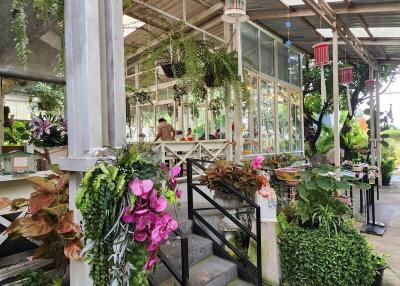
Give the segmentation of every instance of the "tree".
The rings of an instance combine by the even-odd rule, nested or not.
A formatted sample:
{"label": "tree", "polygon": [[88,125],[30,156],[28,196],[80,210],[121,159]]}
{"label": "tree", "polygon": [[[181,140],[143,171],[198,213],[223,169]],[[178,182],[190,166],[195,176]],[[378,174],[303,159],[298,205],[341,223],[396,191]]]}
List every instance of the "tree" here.
{"label": "tree", "polygon": [[[333,82],[332,65],[325,66],[325,72],[327,91],[327,101],[323,106],[321,103],[321,96],[320,92],[321,88],[321,79],[320,68],[314,65],[313,60],[310,56],[306,56],[304,61],[303,72],[304,98],[303,96],[304,110],[305,140],[309,147],[312,154],[316,154],[317,150],[316,143],[320,137],[323,127],[323,117],[333,112]],[[353,82],[350,86],[351,94],[351,103],[353,114],[348,113],[344,121],[340,134],[341,147],[345,152],[345,157],[349,157],[352,151],[346,139],[351,130],[351,122],[357,111],[361,103],[369,99],[369,95],[365,91],[364,82],[369,79],[369,69],[368,64],[358,63],[350,63],[353,67]],[[382,65],[380,72],[380,79],[387,84],[381,93],[385,92],[389,86],[400,72],[400,70],[397,66],[389,65]],[[340,103],[340,110],[347,110],[347,98],[345,86],[340,85],[339,89]]]}

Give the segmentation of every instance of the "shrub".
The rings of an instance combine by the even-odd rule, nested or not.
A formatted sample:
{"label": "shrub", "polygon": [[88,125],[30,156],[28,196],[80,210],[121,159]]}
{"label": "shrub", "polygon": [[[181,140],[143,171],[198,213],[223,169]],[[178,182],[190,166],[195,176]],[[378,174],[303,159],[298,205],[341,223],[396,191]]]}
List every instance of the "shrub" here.
{"label": "shrub", "polygon": [[340,285],[347,286],[367,286],[373,284],[375,273],[374,263],[371,250],[365,238],[359,232],[349,225],[343,225],[335,235],[328,236],[327,232],[322,229],[308,229],[302,228],[294,224],[289,224],[285,221],[281,223],[282,231],[279,236],[283,280],[291,286],[336,286]]}

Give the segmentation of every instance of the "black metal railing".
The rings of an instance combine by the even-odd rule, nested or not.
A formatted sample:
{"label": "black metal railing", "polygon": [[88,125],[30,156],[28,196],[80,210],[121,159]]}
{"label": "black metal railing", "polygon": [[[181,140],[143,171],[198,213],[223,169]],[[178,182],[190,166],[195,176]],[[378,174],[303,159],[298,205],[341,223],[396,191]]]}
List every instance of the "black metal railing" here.
{"label": "black metal railing", "polygon": [[[188,218],[193,222],[193,231],[207,237],[213,241],[214,249],[218,255],[230,260],[236,264],[238,268],[238,274],[243,279],[260,286],[262,285],[262,272],[261,249],[261,231],[260,208],[254,201],[245,196],[238,190],[234,187],[222,182],[223,186],[242,201],[247,203],[246,207],[251,208],[255,210],[256,228],[256,233],[254,234],[249,227],[247,227],[235,217],[200,189],[201,184],[197,184],[193,182],[193,165],[205,171],[204,163],[209,164],[215,163],[212,161],[193,159],[187,159],[187,180],[188,202]],[[217,209],[231,221],[251,239],[256,242],[256,266],[250,261],[246,254],[244,254],[234,245],[230,242],[199,213],[205,210],[212,210]],[[209,208],[194,208],[193,199],[193,191],[195,191],[210,203],[213,206]],[[235,256],[231,255],[226,249],[227,247]]]}
{"label": "black metal railing", "polygon": [[[189,286],[189,255],[188,242],[188,238],[187,234],[182,232],[178,229],[174,231],[175,235],[179,236],[181,241],[181,270],[179,271],[176,266],[161,250],[157,253],[160,260],[165,266],[175,279],[178,281],[179,285],[185,286]],[[157,286],[160,284],[150,275],[148,279],[151,286]]]}

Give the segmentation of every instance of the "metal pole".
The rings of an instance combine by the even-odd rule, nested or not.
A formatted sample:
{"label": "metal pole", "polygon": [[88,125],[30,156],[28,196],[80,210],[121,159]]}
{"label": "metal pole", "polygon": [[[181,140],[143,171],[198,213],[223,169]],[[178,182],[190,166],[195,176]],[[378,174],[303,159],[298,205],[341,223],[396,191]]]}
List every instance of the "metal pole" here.
{"label": "metal pole", "polygon": [[27,80],[32,81],[37,81],[56,84],[65,85],[65,78],[51,75],[44,74],[28,71],[13,70],[13,69],[0,68],[0,77],[19,79]]}
{"label": "metal pole", "polygon": [[340,143],[339,120],[339,83],[338,60],[338,33],[336,29],[333,32],[333,94],[334,116],[334,139],[335,161],[335,167],[338,168],[337,175],[340,176]]}
{"label": "metal pole", "polygon": [[[374,91],[373,89],[369,91],[370,95],[369,101],[370,115],[370,136],[371,156],[371,165],[375,165],[376,158],[375,153],[375,126],[375,112],[374,95]],[[374,79],[374,71],[372,66],[370,66],[369,69],[369,79]]]}
{"label": "metal pole", "polygon": [[[376,74],[376,112],[377,118],[375,119],[376,123],[376,139],[377,137],[376,145],[376,149],[377,165],[379,171],[381,168],[382,155],[381,134],[380,113],[380,81],[379,83],[380,76],[379,72],[380,70],[380,66],[379,64],[378,69],[378,70]],[[381,172],[379,172],[378,181],[378,185],[382,185],[382,179]],[[379,201],[379,190],[377,193],[377,198]]]}

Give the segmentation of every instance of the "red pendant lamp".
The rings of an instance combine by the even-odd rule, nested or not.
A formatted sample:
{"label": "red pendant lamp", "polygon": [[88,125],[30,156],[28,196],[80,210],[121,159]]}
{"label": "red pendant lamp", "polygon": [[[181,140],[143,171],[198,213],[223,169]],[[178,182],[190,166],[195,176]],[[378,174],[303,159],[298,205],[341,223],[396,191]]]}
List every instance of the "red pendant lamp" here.
{"label": "red pendant lamp", "polygon": [[329,44],[325,42],[323,42],[317,44],[313,46],[315,64],[320,66],[321,68],[321,93],[322,105],[327,101],[326,88],[325,78],[324,71],[324,65],[330,64],[329,63]]}
{"label": "red pendant lamp", "polygon": [[375,80],[371,79],[370,80],[366,80],[364,83],[365,87],[367,92],[370,92],[374,90],[375,86]]}
{"label": "red pendant lamp", "polygon": [[353,114],[351,102],[350,89],[350,83],[354,82],[353,81],[353,68],[352,66],[349,66],[339,69],[339,79],[340,83],[346,86],[347,94],[347,99],[348,111],[351,116]]}

